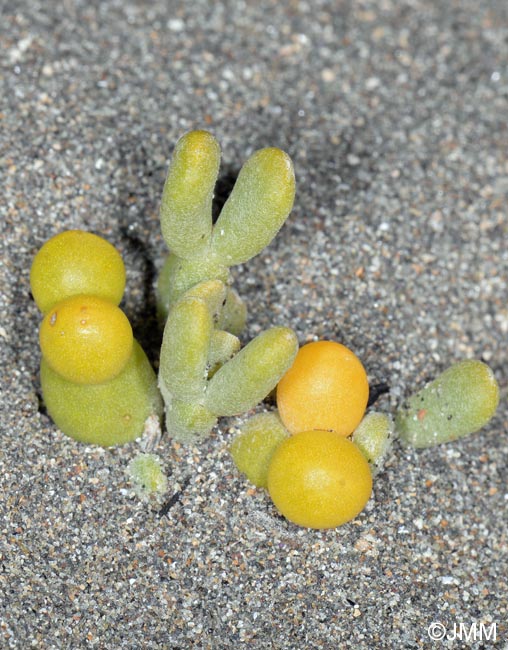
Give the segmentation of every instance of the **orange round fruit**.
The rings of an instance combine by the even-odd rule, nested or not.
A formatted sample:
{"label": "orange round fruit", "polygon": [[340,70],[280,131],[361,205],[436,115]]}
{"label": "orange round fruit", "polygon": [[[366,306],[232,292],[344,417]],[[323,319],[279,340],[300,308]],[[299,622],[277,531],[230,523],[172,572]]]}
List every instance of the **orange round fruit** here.
{"label": "orange round fruit", "polygon": [[299,433],[283,440],[275,450],[268,469],[268,490],[273,503],[282,515],[297,525],[316,529],[337,527],[351,520],[363,510],[371,494],[372,488],[372,478],[368,463],[356,445],[346,438],[334,432],[313,430]]}
{"label": "orange round fruit", "polygon": [[357,356],[344,345],[331,341],[320,341],[309,343],[301,347],[292,366],[282,378],[277,387],[277,404],[280,416],[287,429],[292,433],[310,430],[324,430],[333,431],[345,436],[350,435],[360,422],[365,412],[369,394],[369,387],[366,371]]}
{"label": "orange round fruit", "polygon": [[42,355],[52,370],[71,382],[81,384],[98,384],[112,379],[122,371],[130,358],[133,346],[133,334],[131,326],[125,314],[112,302],[93,296],[73,296],[62,301],[53,306],[43,319],[40,330],[40,343]]}

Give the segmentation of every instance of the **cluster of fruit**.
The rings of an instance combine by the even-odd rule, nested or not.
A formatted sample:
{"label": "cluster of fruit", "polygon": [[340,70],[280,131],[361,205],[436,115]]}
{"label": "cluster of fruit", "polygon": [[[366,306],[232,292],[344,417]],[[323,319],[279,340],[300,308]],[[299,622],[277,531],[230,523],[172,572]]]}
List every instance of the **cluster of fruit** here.
{"label": "cluster of fruit", "polygon": [[482,428],[495,413],[499,398],[498,385],[490,368],[480,361],[468,360],[457,363],[403,404],[395,416],[395,427],[390,415],[372,411],[365,415],[369,393],[367,375],[361,363],[351,350],[336,342],[320,341],[307,344],[300,348],[294,363],[277,386],[277,412],[257,414],[248,420],[230,447],[234,462],[253,484],[267,489],[276,507],[286,518],[299,525],[314,528],[336,527],[352,519],[363,510],[371,494],[372,478],[382,466],[395,433],[408,444],[421,448],[456,439]]}
{"label": "cluster of fruit", "polygon": [[160,215],[162,233],[170,252],[159,277],[157,291],[158,311],[165,324],[160,356],[159,387],[165,403],[166,427],[173,437],[184,442],[196,441],[207,435],[220,417],[240,414],[254,407],[271,392],[294,360],[298,347],[296,335],[288,327],[274,327],[260,334],[241,349],[239,337],[246,320],[246,308],[238,295],[231,287],[230,267],[247,261],[261,251],[274,237],[286,219],[293,205],[295,186],[293,167],[290,158],[278,148],[267,148],[255,152],[243,166],[233,189],[214,226],[212,216],[212,198],[219,171],[220,147],[212,135],[204,131],[193,131],[181,138],[175,148],[163,192]]}
{"label": "cluster of fruit", "polygon": [[134,338],[130,323],[119,306],[124,291],[126,274],[121,256],[111,244],[99,236],[79,230],[61,232],[46,242],[34,258],[30,275],[31,288],[34,299],[44,316],[40,327],[41,367],[41,385],[43,397],[48,413],[63,432],[82,442],[109,446],[132,441],[143,433],[146,421],[162,416],[162,403],[158,389],[156,376],[142,348]]}

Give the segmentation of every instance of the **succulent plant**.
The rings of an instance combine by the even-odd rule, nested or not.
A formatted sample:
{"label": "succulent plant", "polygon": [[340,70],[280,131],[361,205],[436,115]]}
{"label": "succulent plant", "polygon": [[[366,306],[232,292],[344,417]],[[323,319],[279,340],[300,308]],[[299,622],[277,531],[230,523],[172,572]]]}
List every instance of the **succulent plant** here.
{"label": "succulent plant", "polygon": [[142,453],[132,459],[127,466],[127,474],[134,486],[135,490],[139,497],[143,498],[148,497],[153,494],[157,495],[161,495],[166,492],[168,485],[167,477],[162,468],[162,464],[160,459],[156,454]]}
{"label": "succulent plant", "polygon": [[[295,333],[287,327],[271,327],[242,347],[239,338],[246,322],[246,306],[232,286],[231,266],[244,263],[262,251],[279,231],[292,208],[295,191],[294,167],[286,153],[273,147],[256,151],[245,164],[214,226],[212,218],[213,191],[219,174],[220,146],[210,133],[194,130],[178,140],[162,194],[160,217],[162,234],[170,252],[160,272],[156,292],[158,314],[164,327],[158,378],[133,333],[129,322],[119,307],[127,277],[121,256],[112,245],[96,235],[76,230],[61,233],[48,241],[34,258],[30,277],[33,296],[44,316],[40,329],[42,394],[49,414],[64,433],[80,441],[105,446],[118,445],[142,437],[142,451],[149,452],[159,443],[163,411],[170,436],[188,444],[208,436],[220,417],[238,415],[253,408],[277,387],[278,412],[260,413],[247,419],[229,449],[236,465],[255,486],[266,488],[280,512],[299,525],[320,528],[341,525],[359,513],[371,495],[372,476],[382,468],[395,432],[408,444],[421,448],[454,440],[482,428],[493,416],[499,403],[499,388],[492,371],[483,361],[467,360],[455,364],[403,403],[393,420],[383,413],[371,412],[364,416],[369,390],[366,371],[351,350],[333,341],[311,342],[299,350]],[[143,452],[130,462],[126,471],[140,496],[161,495],[167,490],[167,479],[158,456]]]}
{"label": "succulent plant", "polygon": [[160,359],[159,386],[166,405],[166,428],[173,437],[184,442],[193,442],[206,436],[214,426],[218,417],[236,415],[252,408],[274,389],[280,378],[291,365],[298,350],[298,342],[293,330],[283,327],[274,327],[260,334],[223,364],[209,377],[210,366],[218,360],[213,353],[215,336],[224,330],[213,330],[213,320],[203,300],[189,297],[185,294],[170,310],[165,329]]}
{"label": "succulent plant", "polygon": [[40,342],[42,355],[40,376],[43,399],[49,414],[63,433],[82,442],[107,446],[117,445],[136,439],[144,433],[148,422],[158,422],[162,416],[162,401],[157,385],[157,377],[140,345],[134,340],[131,326],[127,318],[117,305],[121,299],[125,284],[125,270],[121,256],[110,243],[96,235],[78,230],[61,232],[46,242],[35,256],[30,275],[32,292],[39,307],[45,314],[40,329]]}
{"label": "succulent plant", "polygon": [[478,360],[464,360],[453,365],[415,394],[405,401],[396,414],[395,421],[396,430],[401,439],[414,447],[423,448],[454,440],[479,430],[488,423],[495,413],[499,400],[499,387],[492,371],[488,365]]}
{"label": "succulent plant", "polygon": [[244,165],[215,225],[212,221],[212,197],[219,170],[220,148],[212,135],[204,131],[193,131],[182,137],[175,148],[162,195],[160,214],[162,235],[171,252],[160,274],[157,289],[158,314],[165,323],[160,360],[159,385],[166,407],[166,426],[171,435],[182,441],[193,441],[205,437],[220,416],[236,415],[253,407],[270,392],[293,362],[298,346],[294,331],[283,327],[275,327],[259,335],[242,350],[238,338],[245,324],[246,308],[238,295],[231,287],[230,267],[247,261],[258,253],[271,241],[283,224],[292,207],[295,189],[294,173],[290,158],[279,149],[269,148],[256,151]]}
{"label": "succulent plant", "polygon": [[[256,151],[243,166],[231,193],[214,226],[212,219],[212,198],[219,170],[220,148],[213,136],[205,131],[194,131],[185,135],[178,141],[170,164],[161,202],[160,216],[162,233],[170,253],[160,274],[157,291],[159,313],[164,317],[173,303],[186,291],[203,280],[219,279],[228,287],[231,282],[229,267],[248,261],[269,244],[282,226],[292,208],[295,192],[295,180],[292,162],[287,154],[276,148],[267,148]],[[228,312],[234,312],[236,321],[244,319],[237,295],[228,293]],[[238,333],[238,322],[235,327],[233,333]]]}

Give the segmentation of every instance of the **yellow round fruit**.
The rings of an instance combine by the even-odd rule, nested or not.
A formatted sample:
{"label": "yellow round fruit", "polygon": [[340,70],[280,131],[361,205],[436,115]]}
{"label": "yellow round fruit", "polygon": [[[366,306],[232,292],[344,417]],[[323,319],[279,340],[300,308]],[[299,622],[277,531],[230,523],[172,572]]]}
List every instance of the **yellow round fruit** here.
{"label": "yellow round fruit", "polygon": [[358,448],[348,439],[334,432],[313,430],[302,432],[283,440],[275,450],[268,471],[268,491],[273,502],[281,514],[292,522],[300,526],[318,529],[337,527],[351,520],[363,510],[371,494],[372,488],[372,476],[367,462]]}
{"label": "yellow round fruit", "polygon": [[339,343],[331,341],[320,341],[309,343],[301,347],[292,366],[282,378],[277,387],[277,404],[280,416],[287,429],[292,433],[316,429],[334,431],[344,436],[350,435],[360,422],[365,412],[369,394],[369,387],[366,371],[358,358],[350,349]]}
{"label": "yellow round fruit", "polygon": [[30,273],[31,290],[36,304],[43,313],[47,313],[53,305],[70,296],[83,294],[94,295],[109,300],[118,305],[121,300],[125,288],[126,274],[122,258],[118,251],[106,240],[94,234],[79,230],[69,230],[55,235],[44,244],[34,258]]}
{"label": "yellow round fruit", "polygon": [[84,295],[68,298],[58,303],[47,313],[42,322],[40,330],[40,344],[43,357],[52,369],[70,382],[81,384],[98,384],[110,380],[119,374],[127,363],[131,355],[133,344],[133,335],[131,326],[125,314],[115,305],[109,301],[93,296]]}

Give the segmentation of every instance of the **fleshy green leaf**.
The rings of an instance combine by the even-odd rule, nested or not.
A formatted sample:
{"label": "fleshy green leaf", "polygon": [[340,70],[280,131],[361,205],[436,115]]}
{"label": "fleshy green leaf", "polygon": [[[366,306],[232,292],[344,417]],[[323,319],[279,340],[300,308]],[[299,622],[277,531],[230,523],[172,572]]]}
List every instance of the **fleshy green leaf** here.
{"label": "fleshy green leaf", "polygon": [[212,201],[215,184],[218,176],[220,160],[220,148],[214,137],[206,131],[192,131],[183,136],[176,145],[170,165],[161,200],[160,217],[163,237],[170,250],[181,258],[191,258],[209,245],[212,228]]}
{"label": "fleshy green leaf", "polygon": [[154,454],[143,453],[138,455],[130,461],[127,467],[127,473],[130,479],[133,483],[137,494],[141,497],[147,497],[153,494],[165,494],[168,484],[167,477],[162,468],[162,464],[160,458]]}
{"label": "fleshy green leaf", "polygon": [[214,321],[218,320],[226,300],[227,287],[221,280],[215,279],[203,281],[195,285],[185,293],[185,298],[198,298],[204,301]]}
{"label": "fleshy green leaf", "polygon": [[499,388],[493,373],[489,366],[479,360],[465,360],[450,367],[437,378],[407,400],[396,414],[395,423],[396,430],[402,439],[414,447],[423,448],[450,441],[474,432],[486,425],[495,413],[499,400]]}
{"label": "fleshy green leaf", "polygon": [[231,194],[225,204],[212,232],[212,253],[223,264],[229,266],[244,262],[256,255],[268,245],[281,227],[292,209],[295,191],[295,182],[293,166],[290,157],[278,148],[266,148],[255,152],[243,166]]}
{"label": "fleshy green leaf", "polygon": [[356,444],[371,466],[376,470],[380,470],[390,449],[393,438],[393,423],[390,417],[384,413],[374,412],[368,412],[364,417],[352,435],[352,441]]}
{"label": "fleshy green leaf", "polygon": [[204,394],[207,372],[208,357],[213,328],[213,320],[205,302],[198,298],[185,298],[174,304],[169,314],[164,331],[160,357],[159,381],[164,399],[175,398],[191,401],[192,399],[201,400]]}
{"label": "fleshy green leaf", "polygon": [[205,394],[205,404],[210,411],[222,416],[234,415],[249,410],[264,398],[277,384],[279,380],[292,364],[298,349],[298,342],[295,334],[291,329],[283,327],[274,327],[260,334],[218,370],[210,380]]}
{"label": "fleshy green leaf", "polygon": [[215,330],[212,336],[208,359],[210,371],[213,373],[216,371],[218,366],[222,365],[230,359],[240,350],[241,344],[239,338],[228,332],[223,330]]}
{"label": "fleshy green leaf", "polygon": [[241,428],[240,434],[235,438],[230,447],[230,452],[237,468],[257,487],[267,487],[267,481],[268,469],[273,453],[278,446],[289,434],[276,413],[260,413],[249,418]]}

